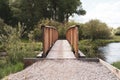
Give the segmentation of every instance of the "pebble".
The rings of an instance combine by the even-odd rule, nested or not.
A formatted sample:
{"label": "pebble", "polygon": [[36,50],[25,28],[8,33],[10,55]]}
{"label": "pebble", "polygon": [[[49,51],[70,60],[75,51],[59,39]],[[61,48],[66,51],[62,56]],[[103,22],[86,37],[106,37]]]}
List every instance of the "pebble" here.
{"label": "pebble", "polygon": [[66,60],[62,59],[64,60],[45,60],[39,61],[30,66],[23,70],[14,74],[9,75],[7,78],[7,80],[119,80],[119,78],[118,78],[112,73],[104,66],[98,62],[89,62],[85,61],[75,60],[70,59]]}

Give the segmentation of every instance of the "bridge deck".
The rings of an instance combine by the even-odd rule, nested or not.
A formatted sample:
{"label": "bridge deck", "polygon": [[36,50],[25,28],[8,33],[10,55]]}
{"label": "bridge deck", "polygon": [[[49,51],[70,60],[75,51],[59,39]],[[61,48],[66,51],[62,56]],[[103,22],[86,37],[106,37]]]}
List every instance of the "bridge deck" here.
{"label": "bridge deck", "polygon": [[51,49],[47,56],[47,58],[75,58],[74,53],[73,54],[72,49],[70,45],[67,40],[57,40],[54,45]]}

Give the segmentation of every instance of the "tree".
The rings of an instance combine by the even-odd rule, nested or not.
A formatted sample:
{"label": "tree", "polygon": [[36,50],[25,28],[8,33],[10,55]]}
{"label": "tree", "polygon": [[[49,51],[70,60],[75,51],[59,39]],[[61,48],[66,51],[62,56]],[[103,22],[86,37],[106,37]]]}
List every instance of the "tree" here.
{"label": "tree", "polygon": [[3,19],[5,23],[10,24],[12,22],[10,21],[12,17],[12,13],[9,6],[9,0],[0,0],[0,18],[2,18]]}
{"label": "tree", "polygon": [[46,0],[16,0],[13,2],[11,2],[11,7],[14,14],[13,16],[18,20],[16,21],[19,21],[25,25],[27,26],[26,29],[27,30],[29,31],[34,29],[34,24],[35,26],[38,22],[38,21],[43,19],[44,18],[48,18],[48,14],[47,9],[48,1]]}
{"label": "tree", "polygon": [[56,0],[58,1],[54,0],[50,0],[49,6],[50,4],[50,10],[52,14],[51,18],[54,20],[61,22],[65,22],[64,21],[68,22],[69,17],[75,13],[76,14],[80,15],[84,15],[86,12],[86,11],[82,9],[82,2],[81,4],[80,0]]}
{"label": "tree", "polygon": [[15,17],[17,17],[20,22],[25,23],[26,26],[27,24],[27,29],[29,30],[33,30],[34,27],[32,27],[36,24],[37,24],[38,21],[44,19],[48,19],[46,18],[61,22],[68,21],[69,17],[75,13],[79,15],[84,15],[86,13],[85,10],[83,10],[81,5],[83,4],[79,1],[81,0],[56,0],[58,1],[54,0],[16,0],[12,3],[11,7],[12,5],[12,9]]}

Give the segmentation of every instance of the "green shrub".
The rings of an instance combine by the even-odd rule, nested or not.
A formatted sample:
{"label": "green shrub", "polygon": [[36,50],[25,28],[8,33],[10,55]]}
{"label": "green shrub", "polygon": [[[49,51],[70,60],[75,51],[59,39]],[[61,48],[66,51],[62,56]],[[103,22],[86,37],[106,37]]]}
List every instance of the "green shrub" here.
{"label": "green shrub", "polygon": [[85,38],[94,40],[97,39],[107,39],[111,37],[111,33],[110,30],[106,24],[101,22],[98,20],[90,20],[89,22],[85,23],[85,24],[82,30],[83,32],[83,34]]}
{"label": "green shrub", "polygon": [[31,30],[29,34],[28,32],[29,42],[30,40],[33,41],[42,41],[43,37],[42,39],[42,30],[41,29],[37,27],[38,28],[35,28],[32,32]]}
{"label": "green shrub", "polygon": [[115,35],[120,35],[120,27],[118,27],[115,31]]}
{"label": "green shrub", "polygon": [[19,71],[23,69],[23,58],[31,57],[35,57],[36,55],[35,51],[41,51],[42,49],[42,43],[38,43],[37,41],[37,43],[32,41],[33,42],[28,42],[26,43],[22,42],[20,38],[21,38],[21,30],[20,26],[19,28],[13,28],[7,25],[3,27],[5,28],[2,30],[5,32],[0,34],[1,46],[4,46],[5,48],[5,50],[8,54],[8,56],[1,60],[0,61],[0,78],[1,78],[12,73]]}
{"label": "green shrub", "polygon": [[98,48],[97,44],[96,44],[93,42],[89,40],[81,40],[79,43],[79,48],[86,56],[87,57],[98,57],[99,56],[97,52]]}
{"label": "green shrub", "polygon": [[[55,27],[58,31],[59,33],[59,39],[65,39],[66,37],[66,32],[69,27],[77,24],[78,23],[73,22],[63,23],[59,23],[59,22],[47,19],[48,20],[43,20],[38,23],[39,28],[41,25],[42,25]],[[37,31],[38,31],[38,30],[37,29]],[[34,35],[34,32],[33,33]],[[38,36],[39,36],[39,35],[38,34]]]}
{"label": "green shrub", "polygon": [[40,29],[42,25],[55,27],[58,29],[61,24],[62,26],[62,23],[52,20],[46,19],[43,20],[38,22],[38,26]]}

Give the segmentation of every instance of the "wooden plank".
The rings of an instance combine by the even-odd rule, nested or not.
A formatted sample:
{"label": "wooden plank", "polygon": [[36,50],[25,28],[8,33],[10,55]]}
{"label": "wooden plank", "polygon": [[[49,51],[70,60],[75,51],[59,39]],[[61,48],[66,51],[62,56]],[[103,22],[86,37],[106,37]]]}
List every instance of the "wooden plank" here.
{"label": "wooden plank", "polygon": [[114,73],[120,80],[120,70],[106,62],[100,59],[99,58],[100,63],[107,67],[112,73]]}
{"label": "wooden plank", "polygon": [[47,56],[47,58],[75,58],[74,53],[73,53],[70,45],[67,40],[57,40],[53,47],[51,49]]}

